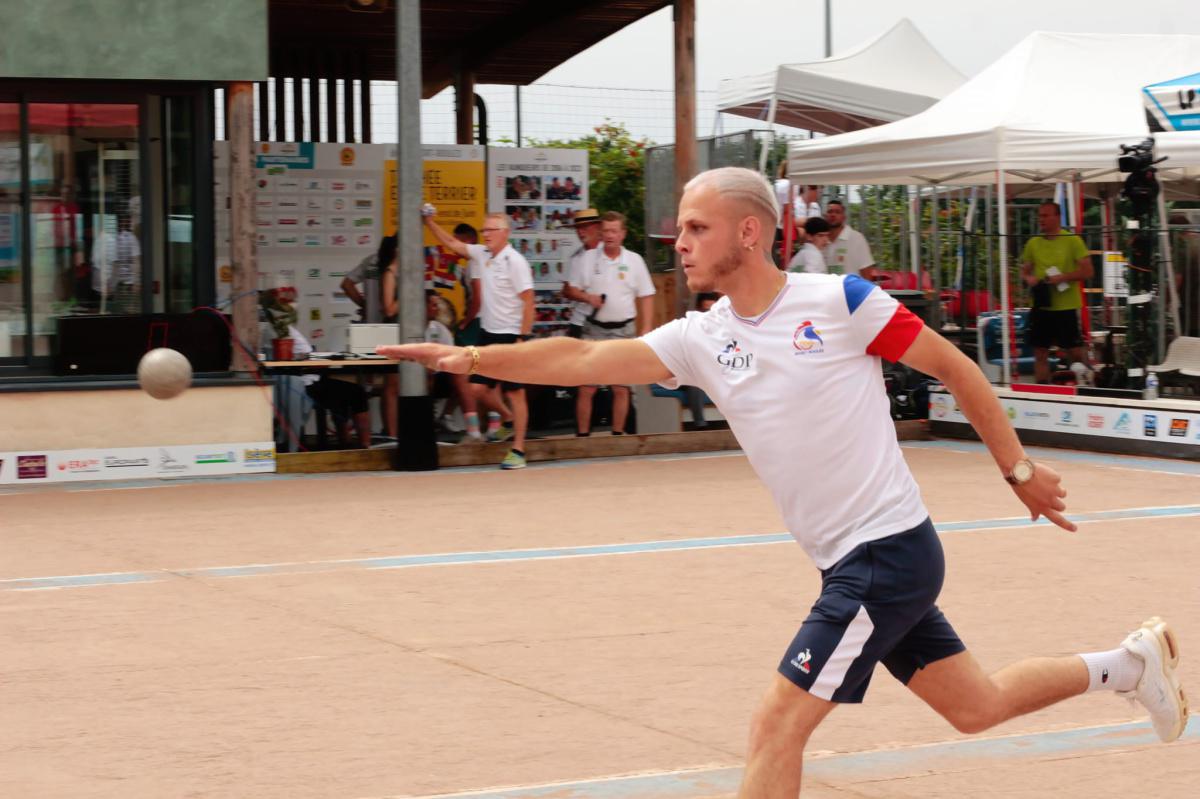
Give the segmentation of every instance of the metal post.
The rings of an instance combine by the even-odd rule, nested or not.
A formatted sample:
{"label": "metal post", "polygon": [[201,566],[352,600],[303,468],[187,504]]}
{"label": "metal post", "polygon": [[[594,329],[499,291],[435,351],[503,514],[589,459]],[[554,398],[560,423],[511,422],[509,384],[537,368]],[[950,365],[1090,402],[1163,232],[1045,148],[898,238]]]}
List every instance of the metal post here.
{"label": "metal post", "polygon": [[521,88],[518,84],[515,88],[515,123],[516,127],[515,134],[516,147],[522,147],[522,115]]}
{"label": "metal post", "polygon": [[910,259],[912,272],[917,274],[921,273],[921,244],[920,240],[921,222],[921,201],[920,197],[921,187],[917,185],[909,188],[910,199],[908,205]]}
{"label": "metal post", "polygon": [[825,0],[825,26],[824,55],[826,59],[832,56],[832,32],[831,9],[831,0]]}
{"label": "metal post", "polygon": [[997,170],[998,198],[998,229],[1000,246],[999,255],[999,264],[1002,346],[1002,385],[1007,386],[1011,384],[1010,344],[1012,335],[1010,327],[1010,304],[1008,272],[1007,211],[1005,180],[1005,174],[1002,168]]}
{"label": "metal post", "polygon": [[[396,5],[397,101],[397,234],[399,336],[401,343],[419,343],[424,340],[425,320],[423,239],[420,212],[423,199],[420,105],[422,85],[421,56],[420,0],[399,0]],[[435,469],[439,466],[433,423],[432,401],[427,394],[425,369],[417,363],[404,363],[399,366],[398,436],[394,465],[396,469],[409,471]],[[469,96],[464,104],[471,109]]]}
{"label": "metal post", "polygon": [[1168,299],[1170,303],[1170,316],[1175,336],[1182,335],[1179,316],[1179,298],[1175,278],[1172,249],[1165,203],[1164,191],[1160,191],[1157,197],[1157,205],[1159,237],[1159,267],[1158,271],[1159,295],[1158,362],[1165,356],[1166,349],[1165,330],[1165,313]]}

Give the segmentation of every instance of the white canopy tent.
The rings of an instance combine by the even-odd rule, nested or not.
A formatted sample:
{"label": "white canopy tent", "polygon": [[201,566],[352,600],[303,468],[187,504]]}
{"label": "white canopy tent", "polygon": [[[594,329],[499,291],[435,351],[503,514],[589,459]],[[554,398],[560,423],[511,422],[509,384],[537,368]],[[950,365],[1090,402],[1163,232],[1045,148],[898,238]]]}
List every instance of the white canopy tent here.
{"label": "white canopy tent", "polygon": [[718,111],[825,133],[853,131],[908,117],[925,109],[963,83],[966,78],[948,63],[909,20],[903,19],[878,38],[842,54],[816,62],[781,65],[773,71],[757,75],[723,80],[719,86]]}
{"label": "white canopy tent", "polygon": [[[1163,35],[1070,34],[1039,32],[1033,33],[990,66],[927,110],[890,124],[820,139],[792,141],[789,146],[789,172],[801,181],[824,184],[970,185],[995,183],[1001,169],[1006,182],[1115,181],[1118,145],[1134,143],[1148,135],[1141,95],[1142,87],[1159,79],[1193,70],[1200,61],[1200,36]],[[1191,147],[1172,152],[1178,138],[1163,135],[1160,153],[1172,158],[1163,168],[1169,172],[1200,165],[1198,161],[1187,162]]]}
{"label": "white canopy tent", "polygon": [[[814,140],[796,140],[789,144],[789,174],[794,181],[823,184],[962,185],[998,185],[999,235],[1007,235],[1006,184],[1113,182],[1122,179],[1115,166],[1120,145],[1136,143],[1148,135],[1141,88],[1157,80],[1193,71],[1200,62],[1200,36],[1162,35],[1076,34],[1038,32],[1031,34],[1001,58],[927,110],[887,125]],[[1170,159],[1159,168],[1161,180],[1192,178],[1200,172],[1200,146],[1191,143],[1184,133],[1157,136],[1156,154]],[[1000,280],[1001,308],[1010,308],[1007,279]],[[1007,315],[1003,315],[1003,351],[1008,352],[1010,337]],[[1000,248],[1002,274],[1007,274],[1007,248]],[[1004,365],[1004,382],[1010,379],[1007,359]]]}

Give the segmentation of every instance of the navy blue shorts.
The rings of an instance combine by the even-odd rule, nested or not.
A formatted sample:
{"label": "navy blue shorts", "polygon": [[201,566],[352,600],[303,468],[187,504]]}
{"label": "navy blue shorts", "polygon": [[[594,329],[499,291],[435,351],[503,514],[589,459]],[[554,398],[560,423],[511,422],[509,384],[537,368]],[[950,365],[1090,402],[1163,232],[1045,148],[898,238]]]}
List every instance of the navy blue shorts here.
{"label": "navy blue shorts", "polygon": [[[514,344],[521,342],[521,337],[515,334],[496,334],[481,328],[478,339],[479,346],[485,346],[497,344]],[[498,380],[479,374],[474,374],[469,377],[469,383],[486,385],[489,389],[500,384],[502,392],[510,392],[524,389],[524,384]]]}
{"label": "navy blue shorts", "polygon": [[822,571],[822,592],[780,663],[780,674],[817,698],[842,703],[861,703],[877,663],[881,663],[905,685],[920,667],[966,650],[964,645],[935,603],[944,579],[944,554],[934,527],[929,519],[911,530],[859,545],[829,569]]}

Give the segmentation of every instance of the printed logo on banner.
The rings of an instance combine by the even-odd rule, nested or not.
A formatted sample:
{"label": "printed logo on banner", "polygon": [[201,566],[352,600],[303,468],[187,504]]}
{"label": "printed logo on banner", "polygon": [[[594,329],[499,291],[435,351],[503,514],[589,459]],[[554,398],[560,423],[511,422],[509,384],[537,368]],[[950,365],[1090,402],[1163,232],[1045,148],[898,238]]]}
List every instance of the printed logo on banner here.
{"label": "printed logo on banner", "polygon": [[309,321],[316,322],[321,321],[322,317],[321,314],[321,310],[318,308],[311,308],[309,311]]}
{"label": "printed logo on banner", "polygon": [[363,193],[374,194],[375,190],[375,181],[371,180],[355,180],[353,184],[354,193]]}
{"label": "printed logo on banner", "polygon": [[16,459],[17,476],[19,480],[30,479],[45,479],[47,476],[47,457],[44,455],[18,455]]}
{"label": "printed logo on banner", "polygon": [[1056,423],[1056,426],[1064,427],[1077,428],[1080,426],[1078,421],[1075,418],[1073,410],[1062,410],[1059,419]]}
{"label": "printed logo on banner", "polygon": [[1005,406],[1006,410],[1006,414],[1010,421],[1014,421],[1017,417],[1017,412],[1014,406],[1008,405],[1010,406]]}
{"label": "printed logo on banner", "polygon": [[313,341],[318,340],[324,337],[325,333],[323,328],[317,328],[312,331],[311,336],[310,336]]}
{"label": "printed logo on banner", "polygon": [[373,217],[360,217],[353,220],[353,227],[374,227],[374,221]]}
{"label": "printed logo on banner", "polygon": [[1143,414],[1143,431],[1145,437],[1157,437],[1157,416],[1154,414]]}
{"label": "printed logo on banner", "polygon": [[1102,429],[1105,421],[1103,414],[1095,414],[1089,413],[1087,416],[1087,423],[1089,428],[1094,429]]}
{"label": "printed logo on banner", "polygon": [[302,190],[306,192],[322,192],[326,190],[326,182],[321,179],[307,179],[302,186]]}
{"label": "printed logo on banner", "polygon": [[1050,417],[1050,413],[1043,411],[1027,410],[1022,413],[1023,418],[1036,419],[1041,419],[1048,420]]}
{"label": "printed logo on banner", "polygon": [[178,473],[188,471],[189,465],[176,458],[169,450],[160,448],[158,458],[157,473]]}
{"label": "printed logo on banner", "polygon": [[320,280],[322,276],[321,269],[319,268],[309,268],[306,273],[307,279],[312,280]]}
{"label": "printed logo on banner", "polygon": [[368,233],[364,233],[356,236],[355,242],[357,246],[364,247],[372,246],[374,242],[373,234]]}
{"label": "printed logo on banner", "polygon": [[243,450],[243,460],[247,466],[254,467],[260,467],[273,465],[275,461],[275,453],[273,449],[261,448],[247,448]]}
{"label": "printed logo on banner", "polygon": [[1185,418],[1172,418],[1170,423],[1169,434],[1172,437],[1177,437],[1186,438],[1189,427],[1189,419]]}
{"label": "printed logo on banner", "polygon": [[304,226],[309,229],[321,229],[324,224],[323,218],[319,216],[306,216],[304,222]]}
{"label": "printed logo on banner", "polygon": [[1122,412],[1113,425],[1113,432],[1120,434],[1127,435],[1131,433],[1131,428],[1132,420],[1131,415],[1127,412]]}
{"label": "printed logo on banner", "polygon": [[360,199],[354,199],[354,209],[357,211],[370,211],[374,209],[374,199]]}
{"label": "printed logo on banner", "polygon": [[335,197],[330,202],[330,209],[334,211],[346,211],[348,204],[346,199],[341,197]]}
{"label": "printed logo on banner", "polygon": [[327,218],[327,226],[330,228],[345,228],[349,226],[349,221],[347,217],[339,216],[336,216]]}
{"label": "printed logo on banner", "polygon": [[332,192],[336,192],[340,193],[348,191],[348,185],[346,181],[340,180],[332,180],[329,184],[329,190]]}
{"label": "printed logo on banner", "polygon": [[334,233],[336,234],[330,234],[328,238],[328,245],[332,247],[345,247],[349,245],[349,237],[344,234]]}
{"label": "printed logo on banner", "polygon": [[298,180],[285,178],[278,178],[276,182],[276,190],[282,193],[285,192],[294,192],[300,190],[300,183]]}
{"label": "printed logo on banner", "polygon": [[[272,238],[267,233],[259,232],[256,237],[256,242],[258,247],[269,247],[272,243]],[[230,276],[229,280],[225,280],[221,282],[232,282],[232,267],[230,267]]]}
{"label": "printed logo on banner", "polygon": [[299,245],[299,236],[289,234],[287,235],[280,235],[276,237],[276,244],[279,246],[290,247]]}
{"label": "printed logo on banner", "polygon": [[356,154],[354,148],[350,147],[344,147],[340,152],[340,161],[343,166],[352,166],[355,162]]}
{"label": "printed logo on banner", "polygon": [[194,462],[199,465],[209,464],[236,463],[236,454],[232,451],[225,452],[203,453],[194,456]]}
{"label": "printed logo on banner", "polygon": [[306,210],[314,211],[325,210],[325,205],[323,199],[315,197],[307,197],[305,203]]}
{"label": "printed logo on banner", "polygon": [[69,474],[100,472],[101,467],[101,463],[99,459],[95,458],[83,458],[79,459],[69,459],[58,463],[57,467],[60,472],[65,472]]}
{"label": "printed logo on banner", "polygon": [[125,458],[114,456],[106,456],[103,460],[103,464],[105,469],[120,468],[145,467],[149,465],[149,458]]}
{"label": "printed logo on banner", "polygon": [[949,412],[950,398],[944,395],[936,395],[931,400],[931,408],[934,415],[938,418],[945,418]]}
{"label": "printed logo on banner", "polygon": [[308,233],[310,234],[305,234],[303,243],[305,247],[318,247],[323,246],[323,238],[320,234],[316,234]]}
{"label": "printed logo on banner", "polygon": [[298,200],[290,198],[281,198],[276,200],[276,206],[277,210],[292,212],[299,210],[300,204]]}

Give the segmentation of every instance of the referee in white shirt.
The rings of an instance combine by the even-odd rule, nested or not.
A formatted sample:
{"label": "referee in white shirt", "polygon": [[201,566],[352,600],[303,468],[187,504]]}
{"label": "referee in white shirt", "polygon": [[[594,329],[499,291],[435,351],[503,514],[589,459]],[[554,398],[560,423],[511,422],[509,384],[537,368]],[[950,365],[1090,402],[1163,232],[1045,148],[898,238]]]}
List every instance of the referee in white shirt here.
{"label": "referee in white shirt", "polygon": [[[610,210],[601,217],[600,232],[603,246],[589,252],[582,269],[585,288],[575,292],[574,297],[587,303],[593,309],[584,322],[582,337],[587,340],[631,339],[649,332],[652,326],[654,285],[642,257],[624,248],[623,243],[627,232],[625,215]],[[590,435],[593,401],[598,385],[581,385],[576,399],[577,435],[583,437]],[[624,435],[630,400],[629,385],[612,385],[613,398],[611,419],[613,435]]]}

